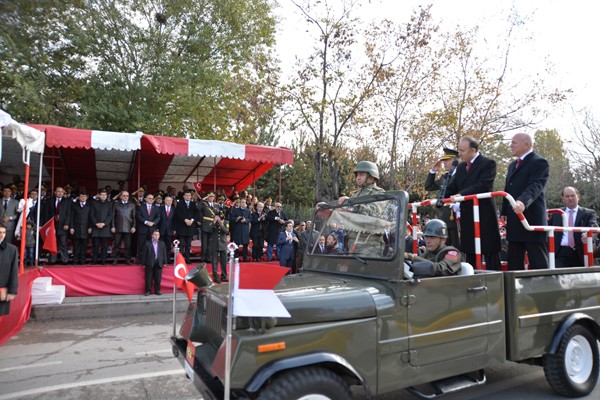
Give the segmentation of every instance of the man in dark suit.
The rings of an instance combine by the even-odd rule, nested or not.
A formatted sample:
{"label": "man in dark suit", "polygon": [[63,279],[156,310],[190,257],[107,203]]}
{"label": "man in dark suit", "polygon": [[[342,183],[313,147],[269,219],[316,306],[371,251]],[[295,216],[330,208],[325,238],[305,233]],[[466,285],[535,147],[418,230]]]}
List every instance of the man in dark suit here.
{"label": "man in dark suit", "polygon": [[0,288],[6,288],[5,299],[0,301],[0,316],[10,314],[10,302],[15,299],[18,291],[18,249],[6,239],[6,229],[0,221]]}
{"label": "man in dark suit", "polygon": [[58,250],[58,254],[51,254],[49,261],[51,265],[56,263],[58,255],[60,255],[60,260],[64,265],[68,265],[68,256],[67,239],[69,227],[71,208],[72,202],[68,199],[64,198],[65,193],[63,187],[56,187],[54,194],[56,196],[45,198],[45,201],[42,206],[42,212],[41,225],[43,225],[51,219],[55,219],[55,224],[56,238]]}
{"label": "man in dark suit", "polygon": [[[582,234],[577,232],[559,232],[555,231],[555,245],[556,249],[555,264],[557,268],[583,266],[585,265],[583,249]],[[567,215],[568,225],[576,227],[598,227],[596,212],[591,209],[579,206],[579,193],[576,188],[568,186],[563,189],[562,198],[565,205],[564,211]],[[562,214],[553,214],[550,221],[550,225],[559,226],[563,226]]]}
{"label": "man in dark suit", "polygon": [[88,201],[88,197],[86,192],[81,191],[79,194],[78,199],[72,206],[71,218],[69,224],[73,245],[73,265],[81,265],[85,264],[86,252],[89,239],[91,232],[90,217],[91,211],[91,207]]}
{"label": "man in dark suit", "polygon": [[98,191],[97,198],[92,201],[92,205],[90,217],[92,232],[92,252],[91,263],[95,264],[98,259],[101,265],[105,265],[106,263],[108,239],[112,237],[113,209],[113,204],[108,198],[108,191],[103,188]]}
{"label": "man in dark suit", "polygon": [[[443,148],[444,153],[441,159],[435,162],[430,170],[424,185],[425,190],[430,191],[439,191],[443,188],[447,188],[449,181],[454,175],[456,171],[456,167],[459,162],[458,151],[447,148]],[[459,236],[456,217],[452,208],[452,204],[446,204],[439,207],[438,218],[442,220],[446,223],[448,231],[448,236],[446,244],[448,246],[460,247]],[[444,193],[439,192],[439,200],[449,197],[450,194],[446,189]],[[445,172],[441,175],[439,179],[435,179],[438,171],[443,164]]]}
{"label": "man in dark suit", "polygon": [[530,226],[547,226],[547,210],[545,195],[545,188],[549,175],[549,165],[547,161],[532,151],[533,139],[528,133],[517,133],[512,137],[510,146],[512,154],[518,158],[509,165],[506,178],[505,191],[515,199],[516,205],[512,210],[509,201],[504,199],[501,215],[506,219],[507,239],[509,243],[507,257],[509,270],[523,270],[525,266],[525,253],[527,253],[529,261],[529,269],[541,269],[548,268],[547,234],[543,231],[534,232],[525,229],[518,217],[518,213],[523,213]]}
{"label": "man in dark suit", "polygon": [[291,273],[295,273],[294,259],[295,249],[295,243],[297,244],[299,241],[294,231],[293,226],[293,221],[285,221],[285,229],[279,233],[278,239],[276,243],[279,250],[279,258],[280,266],[283,266],[292,268]]}
{"label": "man in dark suit", "polygon": [[19,201],[13,198],[13,192],[11,186],[5,185],[2,190],[2,199],[0,207],[0,223],[2,223],[6,229],[6,239],[9,243],[13,243],[15,236],[15,231],[19,216],[18,212],[17,212]]}
{"label": "man in dark suit", "polygon": [[[496,162],[482,155],[479,151],[479,144],[473,137],[465,136],[459,141],[458,150],[461,161],[456,170],[454,177],[450,182],[447,188],[447,194],[459,195],[463,196],[488,192],[492,192],[496,173]],[[495,203],[493,199],[480,199],[479,204],[481,243],[481,252],[485,259],[486,269],[491,270],[501,270],[500,257],[501,244]],[[460,231],[460,249],[466,256],[466,261],[472,265],[476,265],[475,242],[474,210],[472,201],[462,201],[460,205]]]}
{"label": "man in dark suit", "polygon": [[[145,204],[139,205],[136,216],[137,223],[138,245],[138,258],[141,258],[141,254],[145,242],[149,240],[153,231],[158,229],[158,225],[160,222],[160,215],[159,208],[154,206],[154,195],[150,193],[147,193],[144,198]],[[139,259],[138,263],[143,263]]]}
{"label": "man in dark suit", "polygon": [[167,264],[167,253],[165,243],[160,240],[160,233],[158,229],[154,229],[151,235],[151,239],[146,241],[141,247],[140,263],[145,266],[145,294],[146,296],[150,295],[153,287],[155,295],[161,295],[160,286],[161,285],[162,271],[163,266]]}
{"label": "man in dark suit", "polygon": [[[281,203],[277,202],[274,208],[267,213],[266,219],[268,223],[267,228],[267,260],[270,261],[272,260],[273,247],[278,240],[280,232],[282,231],[285,225],[285,221],[287,220],[287,215],[282,211],[282,207]],[[279,248],[277,248],[278,258],[281,258]]]}
{"label": "man in dark suit", "polygon": [[174,232],[175,234],[175,208],[173,205],[174,198],[167,194],[164,199],[164,204],[159,207],[160,213],[160,219],[159,228],[161,240],[165,243],[167,251],[168,263],[172,262],[170,256]]}
{"label": "man in dark suit", "polygon": [[180,242],[180,246],[183,257],[184,256],[186,263],[191,263],[190,256],[190,251],[192,238],[196,231],[196,226],[195,222],[198,218],[199,214],[195,203],[191,199],[191,192],[187,191],[182,196],[182,201],[179,201],[175,209],[175,229],[177,233],[177,237]]}

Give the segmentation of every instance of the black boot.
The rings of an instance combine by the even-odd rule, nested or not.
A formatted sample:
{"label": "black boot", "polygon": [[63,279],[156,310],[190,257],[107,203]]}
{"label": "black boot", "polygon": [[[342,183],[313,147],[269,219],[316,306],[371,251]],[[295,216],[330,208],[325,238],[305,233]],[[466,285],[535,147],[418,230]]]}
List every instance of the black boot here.
{"label": "black boot", "polygon": [[221,283],[221,280],[218,275],[214,274],[213,275],[213,282],[216,283]]}

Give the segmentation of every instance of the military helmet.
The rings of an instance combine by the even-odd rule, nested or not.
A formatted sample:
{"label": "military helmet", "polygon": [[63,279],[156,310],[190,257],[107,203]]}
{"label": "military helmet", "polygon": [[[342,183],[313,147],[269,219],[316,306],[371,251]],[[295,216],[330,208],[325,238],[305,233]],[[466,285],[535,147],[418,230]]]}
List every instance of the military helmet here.
{"label": "military helmet", "polygon": [[437,237],[446,238],[448,237],[447,230],[447,226],[445,222],[439,219],[431,219],[427,224],[424,229],[423,236]]}
{"label": "military helmet", "polygon": [[360,161],[356,166],[354,170],[354,173],[361,172],[365,172],[372,176],[373,178],[378,179],[379,179],[379,171],[377,166],[375,163],[368,161]]}

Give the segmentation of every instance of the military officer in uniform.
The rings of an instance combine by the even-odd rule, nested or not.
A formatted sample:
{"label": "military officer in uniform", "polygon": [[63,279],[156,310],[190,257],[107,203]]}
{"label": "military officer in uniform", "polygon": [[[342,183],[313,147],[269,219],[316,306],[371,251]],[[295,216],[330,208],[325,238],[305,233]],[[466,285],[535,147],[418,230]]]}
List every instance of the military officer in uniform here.
{"label": "military officer in uniform", "polygon": [[404,259],[412,262],[412,270],[416,276],[421,277],[444,276],[457,275],[461,268],[461,258],[459,250],[451,246],[446,246],[446,241],[448,237],[447,227],[444,221],[437,219],[433,219],[426,225],[423,233],[426,241],[426,251],[422,256],[418,256],[412,253],[404,253]]}
{"label": "military officer in uniform", "polygon": [[[210,250],[212,267],[213,279],[214,283],[228,282],[226,266],[227,268],[227,235],[229,231],[227,222],[223,214],[221,213],[214,216],[214,223],[212,224],[213,232],[210,238]],[[218,272],[220,264],[220,276]]]}
{"label": "military officer in uniform", "polygon": [[206,197],[206,199],[200,202],[199,206],[200,210],[200,220],[197,222],[200,228],[201,238],[201,261],[207,262],[211,262],[212,260],[209,254],[209,249],[211,237],[213,233],[214,218],[218,211],[218,206],[215,202],[215,192],[210,192]]}
{"label": "military officer in uniform", "polygon": [[[435,163],[430,170],[424,185],[425,190],[430,191],[438,191],[448,186],[449,180],[454,176],[455,168],[458,164],[458,151],[453,149],[443,148],[444,153],[440,160]],[[452,246],[459,247],[459,235],[457,227],[456,217],[451,203],[438,207],[438,217],[447,224],[448,232],[447,246]],[[437,172],[443,164],[445,172],[440,178],[436,180]],[[449,197],[444,194],[442,198]]]}

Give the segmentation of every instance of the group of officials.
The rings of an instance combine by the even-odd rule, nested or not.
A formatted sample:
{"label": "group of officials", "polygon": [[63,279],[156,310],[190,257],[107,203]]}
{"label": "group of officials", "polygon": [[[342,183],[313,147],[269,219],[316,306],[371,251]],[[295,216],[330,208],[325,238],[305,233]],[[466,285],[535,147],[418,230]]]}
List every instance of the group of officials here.
{"label": "group of officials", "polygon": [[[504,191],[513,197],[516,203],[513,207],[507,199],[503,199],[499,215],[505,226],[508,245],[507,263],[510,270],[525,270],[526,258],[530,269],[548,269],[549,261],[546,232],[526,230],[519,217],[521,213],[530,225],[541,226],[551,225],[563,227],[562,218],[559,214],[554,214],[548,219],[545,190],[549,174],[549,163],[533,151],[533,138],[527,133],[518,133],[512,137],[510,145],[511,152],[515,159],[508,167]],[[444,190],[443,198],[450,198],[453,202],[457,197],[492,192],[496,173],[496,161],[481,154],[478,141],[466,135],[458,142],[458,150],[444,149],[444,156],[432,166],[425,184],[426,190]],[[448,226],[448,243],[460,249],[468,263],[475,265],[475,225],[472,201],[462,201],[457,214],[451,206],[444,205],[439,216]],[[500,270],[501,239],[495,202],[493,198],[479,199],[479,211],[481,250],[488,270]],[[556,267],[584,266],[582,234],[570,232],[555,232],[556,254]],[[564,187],[562,195],[565,206],[563,210],[568,216],[568,225],[576,227],[598,227],[596,211],[579,206],[579,194],[575,187]],[[435,176],[443,163],[446,171],[437,181]]]}

